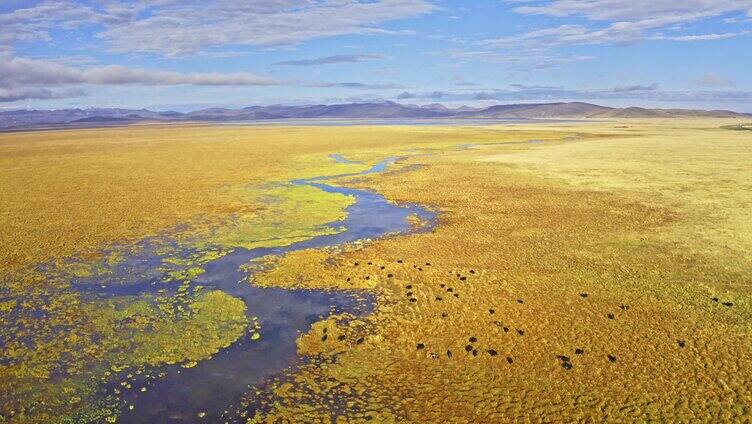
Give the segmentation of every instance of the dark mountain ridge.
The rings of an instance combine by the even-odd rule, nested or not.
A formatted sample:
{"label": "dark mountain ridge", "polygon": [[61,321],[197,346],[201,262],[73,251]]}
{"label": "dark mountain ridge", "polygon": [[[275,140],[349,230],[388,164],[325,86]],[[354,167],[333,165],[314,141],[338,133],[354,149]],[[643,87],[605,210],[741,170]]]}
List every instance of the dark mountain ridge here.
{"label": "dark mountain ridge", "polygon": [[637,107],[615,108],[580,102],[568,102],[496,105],[484,108],[474,108],[463,106],[456,108],[450,108],[438,103],[421,106],[387,102],[372,102],[325,105],[287,106],[283,105],[253,106],[238,109],[210,108],[184,113],[172,111],[157,112],[144,109],[103,108],[47,110],[14,110],[0,113],[0,130],[65,126],[86,126],[146,122],[234,122],[268,120],[305,119],[438,119],[444,118],[467,119],[552,119],[665,118],[700,117],[727,118],[748,118],[752,115],[723,110],[651,109]]}

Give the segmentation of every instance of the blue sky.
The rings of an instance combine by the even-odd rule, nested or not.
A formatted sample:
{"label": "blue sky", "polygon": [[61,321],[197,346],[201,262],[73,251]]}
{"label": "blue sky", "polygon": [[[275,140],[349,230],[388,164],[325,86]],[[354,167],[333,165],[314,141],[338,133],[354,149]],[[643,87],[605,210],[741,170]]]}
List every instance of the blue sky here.
{"label": "blue sky", "polygon": [[53,0],[41,1],[3,0],[0,4],[0,109],[90,107],[114,107],[189,110],[213,106],[236,107],[259,104],[301,104],[391,100],[404,103],[482,106],[501,103],[567,101],[575,100],[617,106],[724,108],[752,113],[752,0],[308,0]]}

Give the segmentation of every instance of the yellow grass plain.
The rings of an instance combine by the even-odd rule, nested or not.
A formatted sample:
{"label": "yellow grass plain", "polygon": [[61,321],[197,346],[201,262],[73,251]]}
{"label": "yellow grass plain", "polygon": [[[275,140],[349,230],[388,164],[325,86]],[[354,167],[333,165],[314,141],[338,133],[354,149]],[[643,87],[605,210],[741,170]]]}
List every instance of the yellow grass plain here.
{"label": "yellow grass plain", "polygon": [[[8,270],[75,255],[93,255],[109,243],[137,240],[185,223],[194,224],[202,219],[217,223],[237,214],[259,222],[277,219],[279,214],[286,214],[292,202],[306,194],[306,188],[294,188],[287,196],[274,186],[295,179],[365,170],[365,165],[337,164],[326,155],[338,153],[371,162],[381,159],[381,155],[405,154],[413,149],[449,147],[472,139],[474,143],[511,137],[506,132],[482,128],[330,127],[281,127],[134,126],[135,127],[0,134],[0,224],[4,229],[0,234],[0,267]],[[301,227],[300,222],[326,223],[339,217],[348,200],[328,195],[326,205],[319,204],[299,216],[289,216],[285,225]],[[264,202],[265,196],[277,199],[276,208]],[[264,239],[268,234],[249,234],[249,239]],[[519,136],[537,137],[537,132]],[[306,214],[316,215],[312,221]]]}
{"label": "yellow grass plain", "polygon": [[[405,156],[386,174],[340,179],[339,184],[374,189],[393,201],[426,204],[439,212],[439,223],[433,232],[387,238],[338,250],[304,250],[269,262],[270,268],[254,276],[254,284],[283,287],[365,288],[379,295],[375,313],[358,320],[336,316],[315,324],[298,342],[299,352],[319,359],[246,396],[245,403],[264,406],[252,421],[360,422],[677,421],[743,421],[752,419],[752,222],[750,218],[752,133],[721,128],[728,120],[677,120],[615,121],[469,127],[244,127],[152,126],[0,135],[0,219],[4,228],[0,261],[15,293],[23,290],[33,264],[75,256],[94,257],[108,246],[174,230],[178,224],[188,224],[187,235],[225,246],[254,244],[279,231],[288,242],[321,233],[321,224],[338,219],[350,200],[316,192],[293,213],[288,210],[302,195],[284,184],[291,179],[358,171],[366,165],[338,165],[326,157],[333,152],[368,164],[389,156]],[[0,388],[21,380],[30,392],[46,381],[35,359],[0,368]],[[81,318],[83,310],[108,310],[83,304],[60,314]],[[237,321],[205,323],[210,328],[237,327]],[[140,343],[148,353],[159,347],[160,339]],[[207,355],[175,353],[171,356],[201,360]],[[216,339],[209,351],[229,342]],[[49,349],[63,351],[74,343]],[[324,327],[331,336],[322,342]]]}

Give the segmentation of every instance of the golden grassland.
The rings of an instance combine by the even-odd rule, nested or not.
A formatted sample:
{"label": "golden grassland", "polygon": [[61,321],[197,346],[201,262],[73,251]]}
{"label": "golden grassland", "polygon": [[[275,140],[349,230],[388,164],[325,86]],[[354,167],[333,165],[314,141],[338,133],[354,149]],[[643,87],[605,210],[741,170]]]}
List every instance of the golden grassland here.
{"label": "golden grassland", "polygon": [[[493,141],[510,136],[504,131],[479,128],[333,127],[314,128],[274,127],[136,126],[136,127],[0,134],[0,225],[4,229],[0,234],[0,267],[7,270],[74,255],[93,255],[108,243],[137,240],[177,226],[204,218],[216,223],[237,215],[258,223],[259,232],[247,234],[251,241],[270,237],[263,223],[276,220],[280,214],[288,214],[286,225],[293,226],[311,222],[309,213],[316,216],[319,224],[337,219],[349,201],[343,196],[324,195],[326,200],[306,209],[297,208],[298,216],[291,216],[287,210],[306,189],[274,186],[295,179],[365,170],[365,165],[337,164],[326,156],[335,152],[370,162],[382,159],[380,155],[404,154],[412,149],[449,147],[470,139],[474,142]],[[316,228],[301,228],[293,235],[294,239],[306,232],[317,234]],[[287,194],[280,193],[285,188],[292,190]]]}
{"label": "golden grassland", "polygon": [[[683,244],[684,249],[692,249],[694,253],[717,256],[718,260],[730,267],[733,261],[743,260],[746,264],[733,264],[749,268],[752,264],[752,174],[748,165],[752,152],[752,134],[718,130],[714,121],[668,121],[633,122],[626,128],[614,128],[611,132],[628,132],[629,136],[616,139],[601,140],[597,143],[575,143],[490,156],[483,160],[496,161],[558,180],[572,187],[623,193],[645,202],[670,206],[682,216],[681,223],[660,229],[666,241]],[[605,124],[597,129],[604,134],[610,132]],[[689,237],[693,239],[691,243],[685,243]]]}
{"label": "golden grassland", "polygon": [[[332,319],[315,327],[298,342],[301,353],[331,359],[306,367],[273,386],[264,402],[270,411],[255,418],[263,423],[286,418],[328,422],[333,410],[347,421],[373,420],[378,422],[657,421],[743,422],[752,419],[752,321],[750,249],[749,188],[752,138],[718,128],[717,121],[590,123],[545,128],[621,136],[529,145],[496,145],[463,152],[447,152],[405,160],[391,174],[341,183],[373,188],[395,201],[429,204],[441,210],[441,222],[433,233],[386,239],[342,252],[300,251],[276,261],[268,272],[254,277],[255,284],[319,287],[364,287],[380,292],[377,311],[355,327],[346,319]],[[323,327],[330,336],[322,342]]]}
{"label": "golden grassland", "polygon": [[[189,283],[204,261],[175,259],[184,267],[175,275],[185,294],[179,297],[121,299],[87,304],[63,282],[25,270],[36,263],[76,256],[92,258],[111,245],[172,231],[179,224],[189,224],[185,234],[215,247],[282,245],[328,231],[322,224],[339,218],[351,200],[286,184],[291,179],[358,171],[387,156],[406,156],[389,173],[339,180],[340,184],[374,189],[393,201],[425,204],[439,211],[439,223],[433,232],[393,237],[339,249],[302,250],[270,261],[253,283],[277,287],[364,288],[379,294],[375,313],[358,319],[342,314],[317,323],[298,340],[299,353],[320,359],[247,395],[245,403],[264,406],[252,421],[360,422],[663,421],[743,421],[752,419],[752,261],[752,235],[749,215],[752,139],[748,132],[723,129],[721,120],[618,121],[475,127],[254,127],[154,126],[0,135],[0,224],[9,231],[0,234],[0,266],[7,276],[0,311],[29,311],[23,320],[2,323],[3,337],[14,337],[14,359],[0,365],[0,394],[22,386],[0,409],[1,416],[14,409],[16,422],[36,422],[56,416],[79,423],[117,417],[110,405],[81,406],[91,397],[91,382],[129,379],[109,369],[146,371],[145,365],[201,361],[239,337],[246,327],[243,303],[219,292],[205,293]],[[338,153],[365,165],[334,164],[326,155]],[[61,370],[70,377],[51,382],[50,375]],[[36,308],[45,311],[48,321],[33,319]],[[60,338],[59,327],[65,327],[73,337]],[[29,349],[28,337],[43,348]],[[461,144],[479,145],[472,149],[456,149]],[[137,337],[144,328],[158,329]]]}
{"label": "golden grassland", "polygon": [[[353,199],[291,184],[292,179],[357,172],[386,155],[406,154],[416,149],[448,148],[469,139],[483,142],[518,137],[502,130],[479,128],[253,128],[170,126],[143,126],[121,128],[0,134],[0,282],[0,337],[3,341],[0,368],[0,419],[16,422],[97,422],[116,419],[120,407],[119,392],[132,389],[134,375],[146,375],[151,368],[176,362],[189,367],[238,339],[247,328],[257,336],[258,328],[247,322],[243,302],[221,292],[204,293],[192,280],[203,272],[202,264],[234,247],[277,247],[333,230],[322,225],[342,218]],[[164,283],[175,285],[177,291],[102,300],[85,299],[70,287],[70,279],[102,274],[138,246],[131,244],[156,234],[198,246],[201,250],[188,257],[170,257],[163,262],[167,274]],[[367,162],[363,164],[338,164],[327,156],[337,152]],[[100,385],[117,383],[123,386],[103,401],[96,392]],[[551,133],[522,132],[519,137],[536,137]],[[36,266],[53,264],[53,273]],[[171,254],[171,246],[165,245],[162,253]]]}

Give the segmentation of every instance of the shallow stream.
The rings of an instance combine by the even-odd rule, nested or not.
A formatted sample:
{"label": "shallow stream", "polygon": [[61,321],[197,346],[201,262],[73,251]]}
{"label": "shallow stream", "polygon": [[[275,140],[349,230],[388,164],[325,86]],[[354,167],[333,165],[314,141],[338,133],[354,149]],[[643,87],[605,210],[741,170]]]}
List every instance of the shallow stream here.
{"label": "shallow stream", "polygon": [[[121,422],[131,423],[198,422],[218,422],[224,412],[250,388],[306,359],[297,356],[296,339],[315,322],[333,313],[349,312],[359,317],[373,311],[375,296],[363,291],[292,290],[260,287],[249,284],[248,273],[240,267],[266,255],[281,255],[301,249],[336,246],[360,240],[373,239],[387,235],[430,230],[435,223],[436,215],[418,205],[396,205],[374,192],[335,186],[327,183],[330,179],[383,172],[399,158],[389,158],[360,173],[318,177],[291,181],[296,185],[308,185],[328,192],[353,196],[356,202],[346,209],[347,219],[327,224],[341,232],[316,237],[283,247],[250,249],[236,248],[230,253],[203,265],[205,272],[192,281],[209,289],[219,289],[246,302],[248,318],[257,317],[261,327],[261,339],[252,341],[248,334],[211,358],[200,362],[193,369],[176,366],[163,367],[166,375],[162,378],[142,383],[148,385],[147,392],[129,391],[121,397],[135,407],[123,411]],[[163,275],[162,258],[146,245],[138,254],[127,257],[113,269],[114,280],[88,279],[79,279],[74,287],[90,296],[101,297],[154,293],[165,287],[160,282]],[[417,229],[411,226],[409,216],[415,216],[428,224]],[[338,163],[354,163],[339,155],[330,155]]]}

